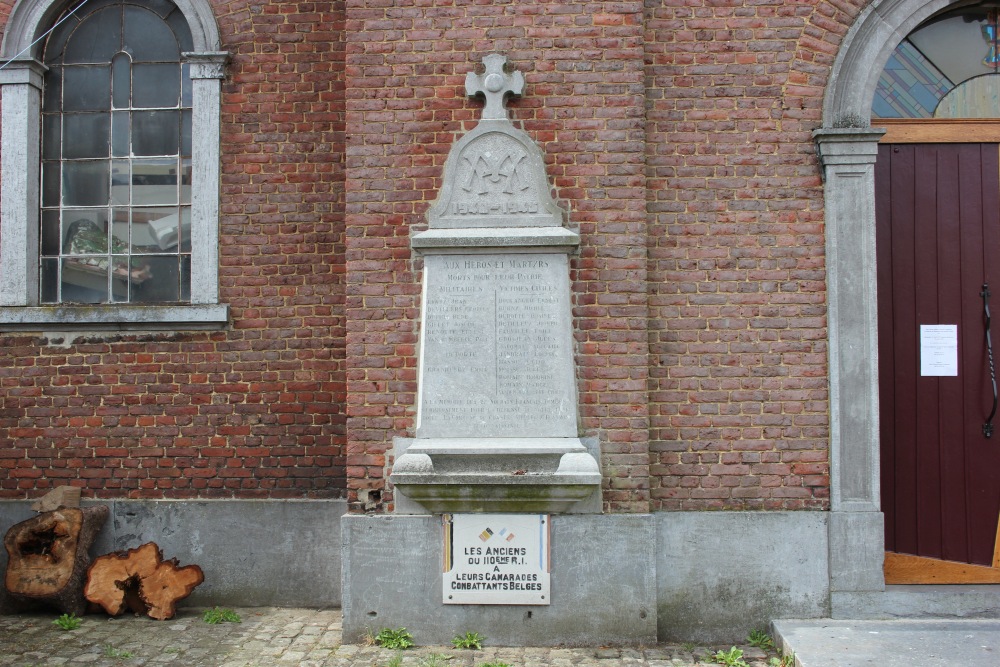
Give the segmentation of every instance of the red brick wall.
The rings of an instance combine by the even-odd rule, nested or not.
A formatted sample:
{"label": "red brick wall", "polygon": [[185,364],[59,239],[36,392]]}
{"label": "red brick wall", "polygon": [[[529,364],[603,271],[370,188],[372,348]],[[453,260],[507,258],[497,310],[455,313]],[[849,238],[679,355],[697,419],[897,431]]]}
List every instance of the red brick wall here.
{"label": "red brick wall", "polygon": [[[451,0],[352,0],[312,3],[214,2],[225,48],[234,54],[223,89],[221,287],[234,319],[226,332],[114,337],[44,346],[35,336],[0,336],[0,498],[25,497],[66,481],[87,486],[89,495],[126,497],[348,497],[354,510],[385,511],[393,500],[384,478],[393,436],[413,436],[421,262],[410,250],[410,234],[425,227],[425,211],[437,196],[448,150],[477,120],[482,103],[464,96],[464,76],[490,52],[503,53],[528,79],[524,98],[510,103],[511,118],[541,146],[555,195],[583,242],[571,265],[583,431],[602,440],[606,510],[827,508],[829,408],[827,390],[823,200],[810,131],[818,126],[826,77],[840,41],[860,7],[822,2],[455,2]],[[0,21],[12,3],[0,0]]]}
{"label": "red brick wall", "polygon": [[829,422],[822,183],[810,131],[820,126],[823,89],[840,40],[858,9],[848,4],[797,2],[683,4],[646,0],[647,143],[650,258],[651,444],[652,506],[657,509],[795,509],[827,507],[829,482],[828,444]]}
{"label": "red brick wall", "polygon": [[409,250],[410,232],[425,228],[425,211],[438,195],[445,158],[453,142],[474,125],[483,103],[465,98],[464,76],[490,52],[502,52],[528,79],[524,97],[510,105],[512,119],[541,146],[557,199],[582,233],[582,251],[572,262],[582,417],[586,432],[599,435],[604,449],[605,506],[613,510],[648,510],[646,381],[647,368],[644,223],[642,7],[640,2],[553,3],[549,2],[469,3],[435,0],[414,5],[371,0],[348,1],[347,163],[348,487],[353,509],[375,509],[389,501],[382,478],[393,436],[412,435],[416,386],[416,341],[421,263]]}
{"label": "red brick wall", "polygon": [[3,335],[0,341],[0,498],[21,498],[67,482],[86,487],[86,496],[143,498],[230,497],[339,497],[345,492],[344,337],[343,2],[214,3],[225,49],[233,55],[223,87],[220,281],[222,300],[231,305],[232,328],[224,332],[101,337],[86,341],[44,345],[34,336]]}

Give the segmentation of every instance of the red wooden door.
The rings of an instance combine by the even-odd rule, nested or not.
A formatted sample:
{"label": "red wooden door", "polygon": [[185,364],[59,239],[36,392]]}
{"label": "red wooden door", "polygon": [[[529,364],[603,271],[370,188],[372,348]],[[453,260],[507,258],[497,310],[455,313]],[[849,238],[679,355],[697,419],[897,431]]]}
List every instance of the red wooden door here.
{"label": "red wooden door", "polygon": [[[993,438],[985,438],[982,428],[993,402],[985,338],[982,284],[988,282],[992,291],[991,308],[995,314],[993,340],[998,343],[997,362],[1000,366],[1000,167],[997,144],[881,144],[876,169],[881,466],[882,507],[885,514],[887,551],[946,561],[996,566],[998,523],[1000,516],[1000,418]],[[958,375],[947,377],[921,376],[919,330],[921,325],[957,324]]]}

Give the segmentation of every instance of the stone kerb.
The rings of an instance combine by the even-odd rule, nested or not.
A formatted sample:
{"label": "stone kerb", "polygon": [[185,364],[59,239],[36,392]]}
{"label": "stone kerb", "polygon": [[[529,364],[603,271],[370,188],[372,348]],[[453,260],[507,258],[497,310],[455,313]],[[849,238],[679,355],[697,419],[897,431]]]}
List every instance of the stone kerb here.
{"label": "stone kerb", "polygon": [[505,72],[503,55],[485,57],[486,74],[467,76],[467,94],[487,97],[482,121],[454,145],[447,160],[441,194],[428,213],[429,230],[413,236],[412,247],[425,256],[419,360],[416,439],[397,442],[396,460],[390,479],[397,489],[396,512],[540,512],[567,511],[586,499],[599,498],[601,476],[597,460],[579,438],[579,415],[574,363],[568,256],[579,244],[579,235],[563,226],[565,216],[551,196],[542,153],[528,135],[512,126],[503,105],[506,96],[522,92],[525,81],[519,72]]}

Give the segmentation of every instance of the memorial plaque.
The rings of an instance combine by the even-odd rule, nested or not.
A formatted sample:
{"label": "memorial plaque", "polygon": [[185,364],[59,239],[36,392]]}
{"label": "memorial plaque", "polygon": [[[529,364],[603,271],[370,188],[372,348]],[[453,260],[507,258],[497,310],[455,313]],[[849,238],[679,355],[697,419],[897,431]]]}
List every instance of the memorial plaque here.
{"label": "memorial plaque", "polygon": [[575,437],[577,433],[576,391],[574,381],[567,258],[565,254],[523,254],[496,254],[428,255],[424,268],[425,305],[421,337],[420,376],[420,402],[417,421],[417,437]]}
{"label": "memorial plaque", "polygon": [[504,514],[456,514],[443,516],[445,541],[444,552],[443,602],[447,604],[550,605],[549,542],[550,518],[546,515]]}

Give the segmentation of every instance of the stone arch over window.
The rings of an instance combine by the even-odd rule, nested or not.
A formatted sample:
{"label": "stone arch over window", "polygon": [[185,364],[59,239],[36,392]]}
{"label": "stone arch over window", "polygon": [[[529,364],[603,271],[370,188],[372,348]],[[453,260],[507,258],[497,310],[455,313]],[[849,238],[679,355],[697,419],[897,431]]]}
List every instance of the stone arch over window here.
{"label": "stone arch over window", "polygon": [[963,4],[945,0],[877,0],[860,14],[842,42],[834,63],[823,106],[823,127],[814,132],[823,171],[825,196],[831,426],[830,434],[831,508],[829,541],[831,614],[857,604],[860,596],[883,589],[884,528],[879,495],[879,466],[878,345],[875,254],[875,204],[874,165],[882,130],[870,127],[871,110],[880,74],[899,43],[912,31],[937,12]]}
{"label": "stone arch over window", "polygon": [[0,212],[0,329],[47,330],[55,328],[153,329],[218,328],[228,321],[228,308],[218,300],[218,226],[220,162],[220,111],[221,83],[228,54],[220,50],[219,33],[210,5],[204,0],[127,0],[136,6],[174,4],[190,32],[190,50],[181,55],[191,77],[192,138],[190,211],[191,225],[191,253],[190,292],[181,303],[150,305],[128,303],[79,306],[40,303],[40,136],[44,67],[42,60],[45,33],[75,5],[64,0],[19,0],[11,12],[0,51],[6,65],[0,72],[2,92]]}

